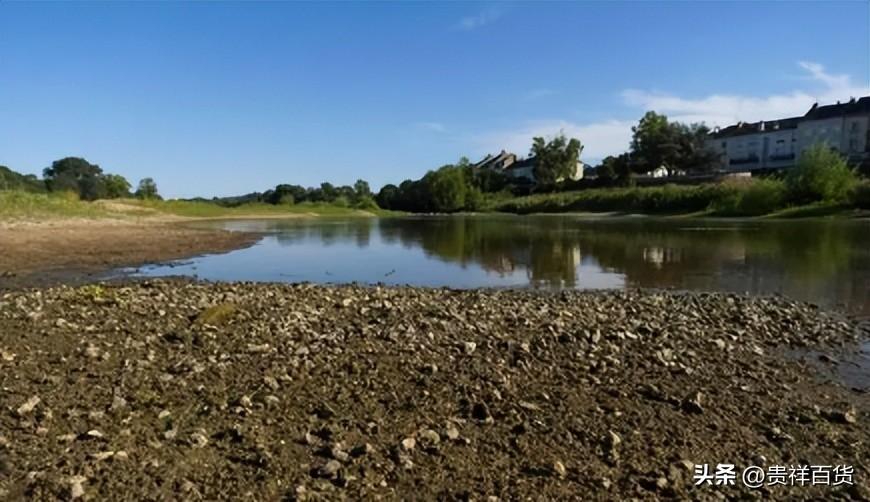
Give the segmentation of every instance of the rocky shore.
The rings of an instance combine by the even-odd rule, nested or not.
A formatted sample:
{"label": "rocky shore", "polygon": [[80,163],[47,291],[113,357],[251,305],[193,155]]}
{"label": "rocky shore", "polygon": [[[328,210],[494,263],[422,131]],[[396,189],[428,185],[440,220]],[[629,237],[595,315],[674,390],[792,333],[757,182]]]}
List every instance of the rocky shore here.
{"label": "rocky shore", "polygon": [[[774,298],[654,292],[563,293],[263,284],[203,284],[172,280],[116,285],[93,285],[0,293],[0,499],[188,500],[401,499],[494,500],[726,498],[867,499],[870,462],[870,398],[819,377],[804,364],[783,354],[791,346],[833,351],[868,336],[849,320],[805,304]],[[854,467],[853,483],[836,486],[693,486],[694,464],[737,465],[847,464]]]}

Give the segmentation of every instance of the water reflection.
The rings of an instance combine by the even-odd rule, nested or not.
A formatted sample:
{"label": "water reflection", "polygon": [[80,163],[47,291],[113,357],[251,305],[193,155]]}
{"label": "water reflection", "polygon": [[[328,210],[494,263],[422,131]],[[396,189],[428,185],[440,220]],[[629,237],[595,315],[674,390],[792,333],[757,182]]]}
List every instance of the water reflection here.
{"label": "water reflection", "polygon": [[592,220],[566,216],[517,217],[507,216],[469,216],[383,219],[235,221],[219,224],[230,229],[259,231],[269,233],[257,246],[225,255],[204,257],[174,268],[158,267],[143,272],[148,275],[189,274],[208,279],[233,280],[305,280],[319,282],[369,282],[466,287],[485,286],[527,286],[553,288],[651,287],[783,294],[821,304],[841,306],[859,314],[870,315],[870,221],[783,221],[749,222],[633,218]]}

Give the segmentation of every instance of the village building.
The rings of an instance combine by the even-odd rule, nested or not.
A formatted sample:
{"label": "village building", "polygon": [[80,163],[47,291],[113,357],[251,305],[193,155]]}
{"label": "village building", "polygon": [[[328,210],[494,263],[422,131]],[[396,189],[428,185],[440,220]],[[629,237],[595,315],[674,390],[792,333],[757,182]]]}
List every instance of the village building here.
{"label": "village building", "polygon": [[823,144],[844,155],[852,165],[867,165],[870,161],[870,96],[858,99],[852,98],[847,102],[821,106],[814,104],[804,116],[749,123],[741,122],[721,129],[717,128],[710,134],[706,143],[708,148],[719,154],[719,170],[729,172],[784,169],[794,166],[802,153],[813,145]]}

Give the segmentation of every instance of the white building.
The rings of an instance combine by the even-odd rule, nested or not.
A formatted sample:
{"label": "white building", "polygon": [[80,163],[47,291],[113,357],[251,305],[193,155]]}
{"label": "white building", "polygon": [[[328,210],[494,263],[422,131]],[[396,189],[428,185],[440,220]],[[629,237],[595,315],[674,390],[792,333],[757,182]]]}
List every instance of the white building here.
{"label": "white building", "polygon": [[[531,183],[535,182],[534,168],[536,163],[536,157],[531,157],[524,159],[517,159],[516,155],[502,150],[499,154],[493,155],[488,155],[478,162],[473,165],[473,169],[490,169],[497,170],[516,180]],[[572,180],[578,180],[583,178],[584,174],[584,168],[589,167],[578,159],[575,171],[568,177]],[[564,181],[562,178],[556,181]]]}
{"label": "white building", "polygon": [[749,171],[763,169],[780,169],[794,166],[801,153],[815,144],[825,144],[847,157],[851,163],[857,165],[870,162],[870,95],[857,100],[853,98],[849,102],[822,106],[814,105],[804,116],[753,123],[741,123],[712,131],[707,141],[708,148],[720,154],[721,169],[725,171]]}

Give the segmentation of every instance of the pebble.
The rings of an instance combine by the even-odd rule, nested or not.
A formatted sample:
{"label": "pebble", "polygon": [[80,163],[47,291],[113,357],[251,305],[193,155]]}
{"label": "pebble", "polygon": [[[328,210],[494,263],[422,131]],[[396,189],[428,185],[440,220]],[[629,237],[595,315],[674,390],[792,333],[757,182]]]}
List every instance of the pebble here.
{"label": "pebble", "polygon": [[16,411],[19,416],[23,416],[28,414],[32,412],[35,408],[41,401],[41,398],[38,396],[32,396],[16,410]]}

